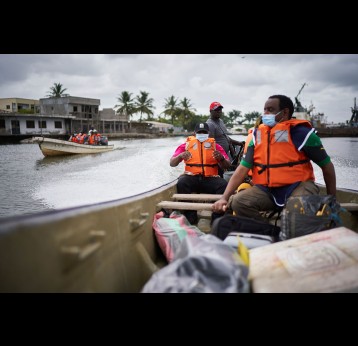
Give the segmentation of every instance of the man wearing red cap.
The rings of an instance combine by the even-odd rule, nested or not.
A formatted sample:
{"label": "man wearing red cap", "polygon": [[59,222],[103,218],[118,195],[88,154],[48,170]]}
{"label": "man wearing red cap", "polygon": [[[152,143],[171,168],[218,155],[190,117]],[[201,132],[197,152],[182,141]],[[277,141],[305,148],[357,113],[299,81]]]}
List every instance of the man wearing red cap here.
{"label": "man wearing red cap", "polygon": [[[209,108],[211,117],[205,122],[209,125],[210,137],[213,137],[217,143],[223,147],[225,151],[228,155],[232,162],[233,158],[234,160],[233,154],[234,156],[233,147],[235,145],[243,145],[242,142],[237,141],[232,139],[227,135],[228,131],[224,123],[220,117],[222,116],[222,112],[223,106],[218,102],[212,102]],[[224,173],[219,170],[220,177]],[[229,149],[231,145],[231,150]]]}

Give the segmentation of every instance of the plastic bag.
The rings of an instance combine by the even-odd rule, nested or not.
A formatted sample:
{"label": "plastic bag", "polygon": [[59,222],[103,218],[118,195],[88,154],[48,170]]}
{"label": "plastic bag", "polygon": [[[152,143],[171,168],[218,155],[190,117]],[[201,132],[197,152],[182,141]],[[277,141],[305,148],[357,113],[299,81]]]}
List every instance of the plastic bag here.
{"label": "plastic bag", "polygon": [[151,279],[147,283],[142,290],[142,293],[249,293],[248,268],[243,262],[237,252],[233,249],[214,236],[210,235],[204,235],[199,238],[185,237],[181,244],[173,262],[152,275]]}
{"label": "plastic bag", "polygon": [[176,251],[179,247],[183,239],[187,236],[196,237],[204,235],[204,233],[200,231],[200,229],[190,224],[186,217],[179,212],[175,211],[172,212],[169,217],[165,217],[165,213],[161,211],[154,216],[153,224],[152,226],[154,230],[156,238],[160,247],[168,262],[171,262],[173,259]]}
{"label": "plastic bag", "polygon": [[281,240],[284,240],[301,236],[337,227],[342,224],[339,214],[343,209],[337,201],[335,197],[331,195],[310,195],[304,196],[290,197],[287,201],[281,215],[281,231],[279,236]]}

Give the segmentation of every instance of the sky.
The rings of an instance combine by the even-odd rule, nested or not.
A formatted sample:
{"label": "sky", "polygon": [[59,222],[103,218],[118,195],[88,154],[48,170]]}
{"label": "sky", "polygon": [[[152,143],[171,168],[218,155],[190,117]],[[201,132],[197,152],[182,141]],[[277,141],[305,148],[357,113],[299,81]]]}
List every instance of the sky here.
{"label": "sky", "polygon": [[107,54],[0,54],[0,99],[13,97],[35,99],[45,98],[54,83],[61,83],[70,96],[100,99],[100,110],[104,108],[113,108],[118,102],[118,97],[122,91],[129,91],[134,98],[141,91],[149,92],[149,97],[154,99],[154,114],[156,118],[164,109],[165,99],[173,95],[180,100],[185,97],[189,99],[197,114],[208,115],[210,102],[219,101],[224,107],[223,112],[239,110],[244,114],[255,111],[262,113],[266,99],[273,94],[282,94],[290,97],[293,101],[304,83],[306,83],[299,97],[301,104],[307,107],[313,104],[315,112],[324,113],[328,123],[345,122],[351,118],[354,98],[358,96],[358,54]]}

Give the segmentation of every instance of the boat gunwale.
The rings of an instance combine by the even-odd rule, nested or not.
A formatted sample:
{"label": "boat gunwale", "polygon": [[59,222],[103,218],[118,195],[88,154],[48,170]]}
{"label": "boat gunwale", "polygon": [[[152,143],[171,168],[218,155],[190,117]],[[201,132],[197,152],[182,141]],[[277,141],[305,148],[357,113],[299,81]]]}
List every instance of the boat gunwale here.
{"label": "boat gunwale", "polygon": [[18,228],[24,226],[28,226],[39,225],[44,223],[58,221],[65,218],[76,217],[93,212],[97,212],[107,208],[112,208],[117,207],[134,202],[140,199],[147,198],[160,193],[176,185],[179,178],[176,179],[158,187],[138,194],[117,199],[85,205],[53,210],[49,210],[33,214],[12,216],[3,218],[0,219],[0,234],[4,234],[11,231],[15,228]]}

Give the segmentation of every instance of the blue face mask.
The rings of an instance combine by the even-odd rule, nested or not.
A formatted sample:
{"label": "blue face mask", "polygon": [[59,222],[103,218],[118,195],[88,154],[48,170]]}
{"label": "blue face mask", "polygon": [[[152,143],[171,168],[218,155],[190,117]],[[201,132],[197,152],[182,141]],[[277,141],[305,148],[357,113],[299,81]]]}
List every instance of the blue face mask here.
{"label": "blue face mask", "polygon": [[196,139],[200,141],[201,142],[203,142],[208,139],[209,135],[210,134],[201,133],[197,133],[196,135]]}
{"label": "blue face mask", "polygon": [[277,124],[275,117],[283,111],[281,109],[281,111],[275,114],[262,114],[262,120],[263,124],[272,128],[273,127]]}

